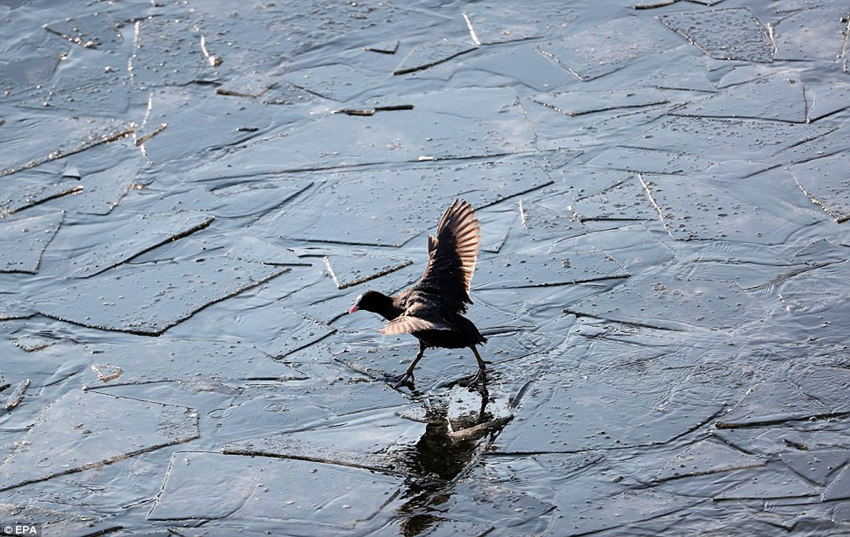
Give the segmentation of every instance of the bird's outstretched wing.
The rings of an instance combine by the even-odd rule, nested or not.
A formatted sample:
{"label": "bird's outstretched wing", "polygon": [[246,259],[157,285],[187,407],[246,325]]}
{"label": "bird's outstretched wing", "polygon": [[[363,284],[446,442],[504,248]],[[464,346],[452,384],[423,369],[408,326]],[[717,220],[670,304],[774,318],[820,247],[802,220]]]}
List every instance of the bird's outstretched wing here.
{"label": "bird's outstretched wing", "polygon": [[480,226],[473,209],[466,201],[456,200],[445,212],[439,222],[435,236],[429,235],[428,240],[429,261],[424,273],[413,289],[431,296],[440,301],[442,305],[455,312],[466,312],[466,304],[472,304],[469,294],[470,283],[475,270],[480,242]]}

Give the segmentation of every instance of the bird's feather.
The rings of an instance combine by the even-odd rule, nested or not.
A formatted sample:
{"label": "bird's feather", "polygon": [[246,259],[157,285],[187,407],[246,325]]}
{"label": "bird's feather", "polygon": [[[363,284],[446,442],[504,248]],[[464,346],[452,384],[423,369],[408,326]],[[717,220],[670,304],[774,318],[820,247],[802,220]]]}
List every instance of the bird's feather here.
{"label": "bird's feather", "polygon": [[437,323],[413,316],[407,315],[402,315],[387,324],[380,332],[386,335],[394,335],[398,334],[411,333],[428,330],[450,330],[451,328],[443,324]]}
{"label": "bird's feather", "polygon": [[438,297],[448,309],[454,312],[466,312],[466,304],[472,304],[469,294],[470,285],[475,269],[480,241],[480,223],[475,217],[473,208],[466,201],[456,200],[445,212],[438,223],[436,235],[429,235],[428,240],[429,261],[423,275],[412,290]]}

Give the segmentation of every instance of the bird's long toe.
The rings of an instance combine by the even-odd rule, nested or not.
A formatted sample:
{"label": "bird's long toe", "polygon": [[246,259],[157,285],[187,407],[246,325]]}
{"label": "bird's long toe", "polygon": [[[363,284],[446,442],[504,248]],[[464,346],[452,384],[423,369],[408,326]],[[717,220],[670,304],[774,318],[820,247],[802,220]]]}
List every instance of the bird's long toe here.
{"label": "bird's long toe", "polygon": [[414,389],[414,377],[412,373],[408,372],[401,375],[392,375],[386,376],[384,380],[389,383],[392,384],[393,388],[398,389],[405,386],[409,387],[410,389]]}
{"label": "bird's long toe", "polygon": [[466,380],[463,384],[468,387],[478,384],[486,385],[487,379],[487,371],[485,367],[480,367],[477,372]]}

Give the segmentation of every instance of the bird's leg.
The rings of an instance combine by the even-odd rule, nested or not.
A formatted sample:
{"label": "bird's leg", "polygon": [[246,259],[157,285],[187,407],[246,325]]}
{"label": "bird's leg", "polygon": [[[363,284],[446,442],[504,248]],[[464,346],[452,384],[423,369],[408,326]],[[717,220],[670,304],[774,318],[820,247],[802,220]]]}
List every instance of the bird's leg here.
{"label": "bird's leg", "polygon": [[394,382],[393,387],[396,388],[406,385],[413,388],[413,382],[414,378],[413,371],[415,367],[422,357],[426,348],[425,344],[420,341],[420,348],[416,356],[408,368],[403,375],[387,377],[388,382]]}
{"label": "bird's leg", "polygon": [[478,372],[469,379],[466,384],[471,385],[476,383],[480,381],[484,384],[486,384],[486,373],[487,373],[485,361],[481,358],[475,346],[471,345],[469,348],[473,351],[479,367]]}

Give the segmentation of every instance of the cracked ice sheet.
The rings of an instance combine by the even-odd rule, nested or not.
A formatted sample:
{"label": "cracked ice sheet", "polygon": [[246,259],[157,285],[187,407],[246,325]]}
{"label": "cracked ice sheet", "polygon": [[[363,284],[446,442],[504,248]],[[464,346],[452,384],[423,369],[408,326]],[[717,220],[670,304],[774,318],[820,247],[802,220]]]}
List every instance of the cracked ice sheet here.
{"label": "cracked ice sheet", "polygon": [[[534,384],[523,397],[515,419],[509,423],[494,442],[494,450],[504,453],[575,452],[594,449],[609,449],[651,445],[667,442],[705,423],[724,408],[723,401],[717,398],[718,385],[731,380],[715,368],[698,366],[680,367],[682,356],[664,356],[663,350],[613,341],[581,338],[565,352],[558,350],[557,360],[562,364],[556,369],[549,367],[543,378]],[[587,354],[602,354],[626,363],[628,374],[624,373],[623,364],[618,367],[592,362],[581,364]]]}
{"label": "cracked ice sheet", "polygon": [[[643,225],[628,225],[597,231],[577,239],[576,246],[580,248],[590,244],[594,248],[599,248],[613,256],[630,275],[640,274],[648,269],[654,269],[668,264],[676,255],[669,241],[662,235],[648,229]],[[611,288],[621,284],[622,280],[612,280],[608,282],[584,286],[586,291],[597,290],[593,294],[604,288]],[[560,309],[553,303],[553,308]]]}
{"label": "cracked ice sheet", "polygon": [[[846,339],[846,325],[844,321],[850,312],[850,305],[844,285],[848,277],[847,272],[848,262],[832,262],[823,264],[799,278],[786,278],[776,288],[781,294],[782,302],[775,304],[780,307],[773,311],[775,320],[789,327],[792,332],[817,334],[818,347],[828,349],[834,344],[843,343]],[[772,292],[774,288],[767,287]]]}
{"label": "cracked ice sheet", "polygon": [[426,69],[433,66],[449,61],[458,56],[472,51],[476,49],[476,45],[468,41],[454,42],[444,38],[443,40],[421,43],[415,46],[396,68],[393,72],[394,75],[402,75]]}
{"label": "cracked ice sheet", "polygon": [[696,173],[704,171],[715,163],[685,151],[673,151],[616,146],[607,150],[590,160],[590,165],[632,172],[670,174]]}
{"label": "cracked ice sheet", "polygon": [[[244,341],[250,341],[274,358],[281,359],[299,350],[310,346],[334,333],[336,329],[329,326],[325,323],[314,319],[275,301],[267,306],[245,308],[235,312],[234,326],[222,329],[219,333],[232,334]],[[229,320],[225,318],[220,321],[225,323]]]}
{"label": "cracked ice sheet", "polygon": [[785,74],[757,79],[750,82],[724,87],[717,93],[703,99],[691,102],[670,112],[672,115],[710,117],[740,118],[782,121],[794,123],[807,123],[807,106],[803,84],[799,78]]}
{"label": "cracked ice sheet", "polygon": [[325,98],[339,102],[347,102],[380,85],[389,75],[373,72],[358,68],[342,63],[334,64],[299,70],[285,74],[281,80]]}
{"label": "cracked ice sheet", "polygon": [[637,175],[633,173],[624,173],[619,171],[612,173],[602,171],[598,176],[601,181],[607,180],[607,184],[602,183],[578,192],[572,209],[580,222],[593,221],[649,221],[658,219],[658,214],[653,208]]}
{"label": "cracked ice sheet", "polygon": [[228,218],[237,218],[248,217],[259,218],[268,213],[272,213],[292,200],[308,189],[314,183],[297,180],[289,180],[285,182],[262,179],[257,181],[244,179],[244,180],[230,180],[219,186],[212,188],[211,192],[222,200],[214,210],[217,217]]}
{"label": "cracked ice sheet", "polygon": [[844,469],[841,472],[829,485],[823,493],[822,498],[823,501],[838,500],[843,500],[850,499],[850,465],[845,465]]}
{"label": "cracked ice sheet", "polygon": [[201,262],[191,259],[174,262],[163,262],[145,266],[118,266],[105,275],[38,296],[34,301],[37,311],[49,317],[89,327],[145,335],[159,335],[169,328],[187,319],[199,310],[261,284],[289,270],[219,257],[208,257]]}
{"label": "cracked ice sheet", "polygon": [[413,162],[457,158],[495,156],[535,151],[535,134],[514,91],[506,89],[453,90],[449,90],[408,96],[415,109],[366,117],[332,114],[296,127],[282,134],[254,143],[233,148],[232,153],[186,174],[189,180],[206,180],[232,176],[240,177],[289,171],[306,171],[381,163]]}
{"label": "cracked ice sheet", "polygon": [[329,276],[333,279],[337,289],[341,290],[358,285],[404,268],[414,263],[411,259],[393,256],[394,257],[385,256],[369,251],[351,251],[349,248],[346,252],[332,253],[323,257]]}
{"label": "cracked ice sheet", "polygon": [[[810,482],[819,484],[828,483],[830,475],[834,476],[836,470],[842,468],[840,460],[835,467],[806,468],[803,472],[798,466],[802,461],[795,462],[787,457],[802,455],[820,458],[825,452],[838,451],[848,458],[847,441],[848,419],[844,417],[818,420],[801,419],[767,425],[755,424],[751,427],[715,428],[711,435],[743,451],[761,455],[773,461],[779,453],[783,463]],[[825,465],[835,457],[824,456],[818,464]],[[751,387],[753,380],[749,378],[742,386]],[[786,390],[794,387],[784,386]],[[786,392],[786,399],[790,392]]]}
{"label": "cracked ice sheet", "polygon": [[149,115],[145,119],[139,139],[156,131],[164,124],[168,124],[165,129],[145,141],[143,146],[147,157],[154,161],[159,162],[182,158],[198,153],[234,146],[259,136],[273,128],[284,126],[294,121],[292,114],[269,114],[266,107],[251,100],[208,93],[205,89],[168,87],[155,89],[149,96]]}
{"label": "cracked ice sheet", "polygon": [[846,23],[842,24],[841,18],[847,16],[847,10],[840,5],[826,7],[818,6],[811,9],[803,9],[784,18],[773,25],[773,34],[777,50],[776,55],[776,60],[794,60],[798,61],[813,60],[821,60],[834,61],[840,57],[842,49],[842,34],[846,29]]}
{"label": "cracked ice sheet", "polygon": [[29,115],[16,118],[10,117],[6,118],[7,122],[0,131],[0,143],[4,148],[3,155],[0,159],[0,177],[8,175],[97,146],[123,137],[130,134],[135,130],[133,124],[116,119],[87,117],[58,117]]}
{"label": "cracked ice sheet", "polygon": [[672,117],[640,135],[625,141],[621,145],[634,148],[653,149],[671,152],[679,152],[684,148],[688,148],[688,157],[705,159],[716,162],[727,162],[732,154],[737,161],[752,161],[772,164],[776,161],[775,155],[804,141],[813,139],[831,132],[835,127],[819,125],[734,119],[683,117]]}
{"label": "cracked ice sheet", "polygon": [[843,82],[832,80],[827,81],[808,81],[805,86],[806,97],[809,103],[808,116],[808,121],[816,121],[832,114],[850,107],[850,84]]}
{"label": "cracked ice sheet", "polygon": [[[795,164],[803,164],[810,161],[845,152],[850,152],[850,139],[847,128],[842,125],[827,130],[814,132],[810,135],[793,146],[777,150],[774,154],[774,161],[785,166],[791,166]],[[822,127],[825,122],[821,121],[816,124]]]}
{"label": "cracked ice sheet", "polygon": [[[799,243],[787,248],[776,246],[756,248],[750,243],[717,243],[691,257],[682,258],[679,268],[673,268],[672,275],[684,278],[723,280],[737,285],[746,291],[762,291],[772,289],[791,279],[832,264],[845,261],[845,248],[822,239],[813,242],[800,250]],[[786,289],[781,290],[784,299],[790,295]]]}
{"label": "cracked ice sheet", "polygon": [[[789,468],[799,475],[812,482],[825,487],[831,480],[835,473],[850,460],[850,454],[844,449],[834,449],[832,450],[822,450],[795,452],[781,453],[780,458]],[[839,475],[835,480],[842,479]]]}
{"label": "cracked ice sheet", "polygon": [[[560,204],[547,197],[547,206],[540,202],[531,202],[520,199],[518,212],[521,219],[521,224],[535,241],[550,241],[554,239],[563,239],[588,234],[588,229],[574,219],[570,213],[566,201]],[[482,256],[480,260],[488,260],[491,267],[495,258]],[[553,208],[552,205],[559,208],[563,207],[563,211]],[[515,272],[525,267],[516,267]],[[489,228],[481,226],[484,229],[489,230]],[[506,263],[501,266],[508,266]]]}
{"label": "cracked ice sheet", "polygon": [[[150,178],[151,183],[137,185],[130,189],[122,200],[122,204],[128,213],[145,214],[158,214],[188,212],[187,209],[194,209],[198,212],[206,212],[213,213],[221,207],[225,201],[214,195],[206,187],[192,184],[184,185],[178,178],[172,181],[164,178]],[[116,214],[104,219],[116,218]],[[179,244],[178,240],[170,244]],[[95,219],[81,219],[86,221]],[[192,240],[190,236],[186,241]]]}
{"label": "cracked ice sheet", "polygon": [[473,290],[535,287],[575,284],[603,280],[625,278],[630,276],[615,259],[600,250],[583,251],[565,250],[555,246],[553,251],[542,253],[512,253],[489,257],[479,260],[473,285]]}
{"label": "cracked ice sheet", "polygon": [[79,224],[67,229],[55,243],[54,257],[61,254],[63,259],[69,259],[64,269],[69,270],[68,276],[75,278],[85,278],[96,275],[125,263],[159,246],[189,235],[208,226],[215,219],[210,214],[198,211],[135,215],[115,214],[111,221],[98,220],[91,224]]}
{"label": "cracked ice sheet", "polygon": [[304,42],[294,35],[299,31],[299,20],[314,20],[299,12],[301,4],[293,4],[278,7],[274,4],[248,3],[242,5],[237,16],[233,16],[224,9],[224,4],[209,2],[198,6],[191,11],[198,14],[200,32],[197,36],[196,48],[203,53],[199,41],[202,34],[207,54],[203,60],[207,65],[217,59],[222,63],[215,68],[215,73],[223,78],[245,75],[244,66],[250,65],[252,71],[263,72],[273,69],[297,54],[296,48]]}
{"label": "cracked ice sheet", "polygon": [[492,2],[481,2],[466,6],[463,17],[475,43],[488,45],[528,39],[550,35],[567,27],[576,17],[574,11],[567,9],[559,2],[542,2],[521,6],[515,6]]}
{"label": "cracked ice sheet", "polygon": [[[329,353],[311,349],[292,356],[296,360],[302,360],[297,366],[306,373],[285,383],[277,379],[264,379],[248,382],[212,381],[202,378],[193,381],[162,384],[155,386],[130,386],[115,388],[101,388],[97,391],[110,390],[110,393],[155,393],[157,399],[184,399],[188,397],[205,411],[204,418],[206,424],[216,429],[208,431],[216,437],[212,445],[218,450],[226,443],[262,438],[284,432],[297,432],[322,428],[341,419],[353,419],[357,415],[382,409],[398,409],[409,403],[402,393],[382,384],[369,382],[349,374],[327,360]],[[347,438],[346,443],[355,441]]]}
{"label": "cracked ice sheet", "polygon": [[843,223],[850,220],[850,179],[846,176],[850,165],[850,152],[846,151],[839,154],[791,166],[790,169],[798,186],[809,199],[834,219],[838,223]]}
{"label": "cracked ice sheet", "polygon": [[712,473],[762,466],[768,463],[766,459],[745,453],[722,443],[710,440],[704,440],[690,446],[670,460],[653,478],[657,481],[662,481]]}
{"label": "cracked ice sheet", "polygon": [[[227,251],[225,255],[234,259],[279,266],[313,266],[317,261],[300,257],[291,249],[251,236],[240,236],[235,238],[234,243]],[[209,242],[209,249],[214,249],[218,247],[214,242]]]}
{"label": "cracked ice sheet", "polygon": [[[565,525],[571,526],[569,535],[584,535],[614,528],[626,527],[637,522],[648,520],[686,509],[700,502],[702,500],[680,495],[650,490],[634,490],[625,492],[606,498],[592,500],[578,504],[574,503],[566,506],[559,506],[558,511],[567,522]],[[612,516],[599,516],[599,512],[612,514]]]}
{"label": "cracked ice sheet", "polygon": [[[0,400],[5,411],[5,403],[12,398],[12,391],[29,379],[29,385],[22,399],[14,410],[14,419],[31,424],[37,416],[51,401],[42,395],[44,388],[61,384],[70,378],[83,373],[88,366],[86,358],[71,350],[69,346],[64,347],[63,352],[45,345],[53,340],[34,341],[19,333],[18,337],[11,341],[6,337],[0,339],[0,352],[4,358],[0,370],[0,385],[10,384],[8,388],[0,393]],[[16,326],[15,322],[6,321],[0,326],[7,327]],[[7,441],[18,440],[7,435]],[[3,419],[9,418],[7,413]],[[31,347],[33,343],[37,348]]]}
{"label": "cracked ice sheet", "polygon": [[[781,168],[757,175],[729,182],[719,178],[722,174],[684,177],[679,176],[643,175],[641,180],[668,233],[676,240],[723,240],[771,245],[784,244],[793,233],[804,227],[816,223],[819,217],[794,191],[788,172]],[[773,203],[754,205],[746,201],[762,199],[768,192],[771,196]]]}
{"label": "cracked ice sheet", "polygon": [[575,33],[567,37],[545,43],[537,47],[543,54],[550,57],[583,81],[595,79],[623,68],[641,55],[672,48],[677,44],[663,30],[655,26],[654,22],[631,17],[607,21],[602,25]]}
{"label": "cracked ice sheet", "polygon": [[61,64],[49,83],[35,89],[17,106],[30,109],[34,114],[44,110],[61,111],[65,115],[102,117],[108,115],[120,116],[128,113],[132,92],[130,82],[130,74],[126,69],[126,60],[123,56],[118,60],[115,53],[87,49],[80,47],[72,47],[63,57]]}
{"label": "cracked ice sheet", "polygon": [[216,87],[216,94],[238,97],[256,98],[261,96],[277,83],[274,80],[271,76],[261,73],[254,72],[247,75],[235,77]]}
{"label": "cracked ice sheet", "polygon": [[113,396],[94,392],[71,392],[60,398],[41,413],[15,450],[1,465],[0,491],[119,461],[135,455],[191,440],[200,437],[197,411],[187,407]]}
{"label": "cracked ice sheet", "polygon": [[114,52],[121,46],[123,39],[115,20],[107,12],[97,12],[92,14],[61,19],[45,24],[44,29],[61,37],[72,43],[85,48],[92,48]]}
{"label": "cracked ice sheet", "polygon": [[[550,172],[558,184],[558,190],[567,195],[561,196],[552,196],[539,202],[548,207],[559,210],[564,208],[571,209],[573,213],[577,212],[574,207],[564,207],[566,206],[608,191],[632,178],[636,178],[635,174],[621,170],[600,168],[589,166],[578,167],[574,166],[562,166]],[[555,201],[558,205],[552,205]]]}
{"label": "cracked ice sheet", "polygon": [[131,141],[123,140],[101,146],[80,156],[72,155],[66,159],[67,165],[64,169],[64,175],[72,178],[78,174],[79,183],[83,190],[76,195],[70,208],[77,213],[82,214],[105,215],[111,212],[133,185],[142,160],[140,152]]}
{"label": "cracked ice sheet", "polygon": [[686,57],[673,61],[666,62],[660,67],[637,81],[636,86],[654,87],[663,90],[685,90],[703,92],[713,92],[717,90],[708,77],[708,71],[704,57]]}
{"label": "cracked ice sheet", "polygon": [[[538,91],[545,91],[551,88],[560,87],[575,81],[575,76],[563,69],[549,59],[540,54],[534,45],[528,44],[506,48],[500,47],[483,51],[463,59],[464,63],[468,68],[483,71],[488,74],[500,77],[506,77],[520,84],[531,87]],[[528,9],[530,5],[524,5],[523,9]],[[499,9],[503,9],[507,6],[501,5]]]}
{"label": "cracked ice sheet", "polygon": [[[266,234],[300,240],[376,246],[400,246],[425,230],[433,231],[441,213],[454,199],[461,196],[477,209],[494,204],[504,199],[537,189],[553,182],[548,174],[533,162],[520,160],[498,161],[450,166],[421,166],[391,170],[351,171],[325,175],[326,182],[305,193],[299,203],[254,225]],[[328,221],[323,212],[315,211],[314,207],[332,207],[347,224],[344,229]]]}
{"label": "cracked ice sheet", "polygon": [[730,8],[686,12],[663,15],[658,18],[663,24],[689,41],[712,58],[723,60],[741,60],[765,63],[773,62],[775,48],[768,31],[749,8]]}
{"label": "cracked ice sheet", "polygon": [[[376,28],[392,27],[404,17],[410,18],[406,9],[383,3],[379,8],[372,4],[363,3],[319,4],[312,2],[281,4],[263,2],[249,3],[241,6],[237,16],[227,9],[227,2],[206,2],[191,11],[199,14],[199,24],[206,39],[206,46],[211,55],[221,58],[222,63],[217,72],[244,72],[249,65],[251,69],[266,70],[276,69],[290,60],[300,59],[318,50],[325,49],[331,41],[352,39],[352,35],[374,35]],[[410,24],[418,30],[431,25],[421,21],[430,19],[428,9],[416,10],[416,25]],[[336,58],[339,48],[332,47],[326,53]]]}
{"label": "cracked ice sheet", "polygon": [[112,521],[109,515],[101,517],[93,517],[91,511],[87,509],[83,512],[61,511],[30,505],[23,505],[8,503],[0,503],[0,518],[4,521],[17,521],[38,524],[42,535],[90,536],[97,535],[108,535],[114,532],[120,532],[123,528]]}
{"label": "cracked ice sheet", "polygon": [[[536,535],[558,536],[595,534],[608,529],[621,528],[622,532],[611,532],[610,535],[635,535],[633,524],[679,511],[695,504],[702,499],[648,489],[624,490],[623,483],[612,481],[612,475],[617,476],[617,462],[606,460],[600,452],[587,451],[577,455],[559,454],[540,454],[528,456],[508,456],[488,457],[483,464],[472,471],[477,479],[507,487],[514,491],[528,493],[554,506],[552,522],[546,530],[532,533]],[[647,535],[657,535],[659,530],[657,524]]]}
{"label": "cracked ice sheet", "polygon": [[310,460],[331,464],[351,466],[388,472],[398,472],[401,459],[407,450],[418,441],[425,431],[426,424],[401,418],[392,409],[351,413],[308,430],[272,434],[268,436],[225,444],[221,451],[226,454],[279,457]]}
{"label": "cracked ice sheet", "polygon": [[[815,417],[840,416],[850,412],[850,374],[845,368],[810,366],[810,367],[790,369],[756,385],[748,391],[746,396],[717,423],[718,428],[732,428],[762,426],[789,421],[803,420]],[[789,394],[795,394],[794,398],[789,398]]]}
{"label": "cracked ice sheet", "polygon": [[161,492],[149,515],[148,520],[200,520],[223,519],[234,521],[262,520],[275,522],[280,533],[315,534],[341,529],[352,530],[359,522],[372,518],[392,500],[402,484],[402,479],[361,469],[308,461],[187,451],[174,453]]}
{"label": "cracked ice sheet", "polygon": [[22,218],[17,217],[0,219],[0,251],[4,252],[0,263],[0,272],[20,272],[33,274],[37,273],[43,252],[51,241],[62,223],[64,216],[63,210],[56,212]]}
{"label": "cracked ice sheet", "polygon": [[579,316],[588,316],[628,324],[633,324],[667,330],[711,330],[737,327],[752,319],[752,310],[758,309],[759,303],[749,294],[741,290],[738,286],[721,281],[686,279],[658,275],[635,277],[630,278],[610,291],[573,303],[564,311]]}
{"label": "cracked ice sheet", "polygon": [[805,497],[818,495],[822,489],[808,482],[782,466],[774,467],[769,466],[753,470],[748,475],[749,479],[739,486],[727,490],[715,496],[715,500],[737,500],[756,499],[760,500]]}
{"label": "cracked ice sheet", "polygon": [[[153,341],[126,342],[110,344],[91,344],[84,347],[85,355],[91,364],[105,365],[107,370],[121,369],[121,376],[108,380],[102,380],[90,366],[83,372],[84,389],[96,389],[131,384],[142,384],[164,382],[181,382],[185,383],[217,381],[229,382],[233,381],[242,382],[269,380],[285,381],[305,378],[304,374],[289,365],[272,359],[253,345],[231,342],[183,339],[173,340],[160,338]],[[42,351],[42,356],[59,357],[70,352],[67,347],[55,346]]]}
{"label": "cracked ice sheet", "polygon": [[646,129],[667,117],[665,107],[651,107],[634,111],[615,110],[591,115],[578,116],[568,121],[562,121],[563,116],[551,112],[544,107],[536,106],[529,106],[528,113],[533,118],[538,132],[553,134],[537,141],[541,151],[549,150],[560,153],[567,148],[580,148],[579,155],[586,149],[595,155],[600,145],[600,133],[604,133],[605,147],[619,143],[626,144],[633,137],[634,133]]}
{"label": "cracked ice sheet", "polygon": [[650,88],[637,88],[625,90],[583,91],[549,93],[536,95],[531,100],[568,116],[574,116],[603,111],[627,108],[642,107],[668,103],[667,99],[660,91]]}
{"label": "cracked ice sheet", "polygon": [[134,49],[129,68],[134,84],[141,88],[160,86],[183,86],[206,79],[213,78],[212,68],[201,47],[201,35],[197,26],[186,18],[150,17],[135,22]]}
{"label": "cracked ice sheet", "polygon": [[0,182],[0,219],[23,210],[27,209],[60,197],[81,192],[83,188],[77,179],[69,177],[56,177],[55,175],[32,171],[27,171],[17,175],[12,179],[5,179]]}

